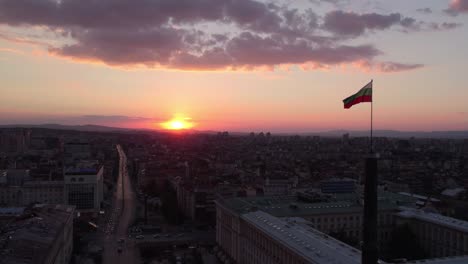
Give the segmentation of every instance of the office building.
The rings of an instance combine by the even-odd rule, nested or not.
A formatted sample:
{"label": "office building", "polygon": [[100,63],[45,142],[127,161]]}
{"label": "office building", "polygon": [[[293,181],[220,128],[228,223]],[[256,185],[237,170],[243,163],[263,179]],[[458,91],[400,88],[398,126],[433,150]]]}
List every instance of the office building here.
{"label": "office building", "polygon": [[[73,246],[73,220],[75,211],[73,206],[57,205],[49,205],[39,204],[31,208],[27,208],[23,211],[15,209],[11,219],[7,225],[3,227],[0,236],[0,263],[5,264],[62,264],[69,263],[71,258]],[[18,212],[23,214],[19,217],[16,217]]]}
{"label": "office building", "polygon": [[65,187],[64,192],[65,202],[71,205],[75,205],[77,210],[83,213],[92,213],[96,214],[99,213],[103,199],[103,166],[95,162],[81,162],[75,166],[66,168],[64,176],[64,181]]}
{"label": "office building", "polygon": [[417,237],[420,244],[426,252],[432,257],[442,257],[468,255],[468,222],[441,215],[436,213],[428,212],[419,209],[409,208],[402,208],[402,211],[396,214],[396,225],[408,224]]}

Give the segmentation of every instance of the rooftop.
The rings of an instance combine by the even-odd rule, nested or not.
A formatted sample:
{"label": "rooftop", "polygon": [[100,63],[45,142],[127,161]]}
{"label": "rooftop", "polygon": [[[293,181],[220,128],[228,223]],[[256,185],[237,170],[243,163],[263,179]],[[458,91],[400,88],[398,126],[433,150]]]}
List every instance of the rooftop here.
{"label": "rooftop", "polygon": [[274,239],[297,253],[310,263],[325,264],[333,263],[336,264],[361,264],[361,253],[360,251],[337,240],[313,228],[307,228],[303,225],[290,221],[286,221],[270,215],[264,212],[258,211],[245,214],[241,216],[244,220],[258,228]]}
{"label": "rooftop", "polygon": [[67,221],[73,216],[74,210],[74,206],[60,205],[37,205],[32,208],[28,208],[23,215],[19,217],[8,225],[3,228],[0,234],[0,257],[2,264],[16,264],[43,263],[43,262],[56,238],[62,231]]}
{"label": "rooftop", "polygon": [[[240,214],[256,210],[260,210],[276,216],[295,216],[299,217],[317,214],[352,213],[357,213],[361,212],[363,207],[358,200],[362,199],[358,193],[351,193],[347,194],[338,194],[332,195],[328,202],[311,202],[301,199],[294,195],[286,196],[252,197],[239,197],[221,200],[219,202],[228,208],[235,211]],[[413,206],[416,200],[410,197],[393,193],[383,191],[379,193],[378,201],[379,210],[386,210],[397,209],[400,205]]]}
{"label": "rooftop", "polygon": [[453,257],[446,257],[442,258],[428,259],[413,261],[405,262],[408,264],[423,264],[421,263],[428,264],[464,264],[468,263],[468,256],[455,256]]}
{"label": "rooftop", "polygon": [[24,207],[0,207],[0,216],[15,216],[23,214],[25,209]]}
{"label": "rooftop", "polygon": [[103,165],[100,165],[98,161],[91,160],[89,161],[82,161],[72,166],[68,166],[65,170],[65,175],[82,175],[97,174],[102,166]]}
{"label": "rooftop", "polygon": [[[247,222],[253,225],[280,243],[289,248],[301,256],[310,263],[323,264],[347,264],[361,264],[361,251],[329,236],[311,227],[309,222],[301,218],[296,217],[284,218],[278,218],[261,211],[244,213],[241,217]],[[449,257],[419,260],[404,262],[407,264],[417,264],[421,263],[428,264],[464,264],[468,263],[468,256],[455,256]],[[382,260],[378,263],[385,263]]]}
{"label": "rooftop", "polygon": [[401,207],[402,211],[397,214],[399,216],[405,218],[411,218],[432,223],[454,229],[464,232],[468,232],[468,222],[466,221],[444,216],[436,213],[426,212],[422,210],[411,208]]}

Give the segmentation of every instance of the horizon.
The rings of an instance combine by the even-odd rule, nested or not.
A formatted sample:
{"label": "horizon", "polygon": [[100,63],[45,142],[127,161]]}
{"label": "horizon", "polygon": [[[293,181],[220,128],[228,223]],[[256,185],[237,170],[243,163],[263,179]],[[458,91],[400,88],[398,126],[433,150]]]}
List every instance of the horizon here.
{"label": "horizon", "polygon": [[[364,134],[370,133],[370,129],[365,130],[353,129],[314,130],[302,131],[292,131],[274,132],[266,130],[245,131],[239,130],[235,131],[223,130],[201,130],[194,128],[190,128],[178,130],[174,130],[162,128],[140,128],[128,127],[110,126],[95,124],[82,124],[68,125],[57,123],[41,123],[39,124],[0,124],[0,129],[15,129],[20,128],[62,130],[60,129],[76,131],[80,131],[80,128],[93,127],[105,129],[110,129],[107,131],[112,131],[113,128],[116,131],[122,130],[127,131],[142,131],[164,133],[173,133],[180,134],[196,132],[197,133],[218,133],[227,132],[233,134],[248,134],[253,133],[257,134],[264,133],[271,133],[271,135],[299,135],[324,134],[328,134],[333,137],[340,137],[348,132],[353,137],[352,133],[356,133],[363,134],[356,137],[368,137]],[[468,133],[468,131],[468,130],[433,130],[429,131],[421,130],[403,130],[381,129],[373,129],[374,137],[379,136],[378,134],[392,133],[411,134],[452,133]],[[84,131],[96,132],[100,131],[91,129]],[[393,137],[389,135],[380,135],[380,137]],[[343,134],[332,135],[335,133],[345,133]],[[468,139],[468,134],[466,136]]]}
{"label": "horizon", "polygon": [[[3,74],[0,104],[0,125],[56,123],[66,125],[94,124],[105,126],[144,129],[234,131],[269,131],[273,133],[307,133],[311,131],[350,130],[369,130],[370,104],[359,104],[345,111],[342,100],[356,93],[373,79],[374,129],[402,131],[468,131],[468,91],[464,71],[468,66],[468,49],[455,47],[468,47],[468,0],[438,1],[394,1],[300,0],[294,1],[248,0],[235,2],[211,0],[175,3],[168,0],[153,2],[122,0],[119,5],[112,1],[103,1],[101,5],[71,0],[55,2],[40,0],[37,5],[6,1],[0,2],[0,68]],[[108,15],[107,9],[114,10],[115,16]]]}

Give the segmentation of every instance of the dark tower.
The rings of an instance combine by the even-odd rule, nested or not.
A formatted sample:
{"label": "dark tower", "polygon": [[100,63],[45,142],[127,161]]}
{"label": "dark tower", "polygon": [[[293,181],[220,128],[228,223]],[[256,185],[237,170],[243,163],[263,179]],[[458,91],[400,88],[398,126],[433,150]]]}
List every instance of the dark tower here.
{"label": "dark tower", "polygon": [[364,202],[363,236],[362,257],[362,264],[377,264],[378,259],[377,236],[377,154],[371,154],[366,160],[365,171]]}

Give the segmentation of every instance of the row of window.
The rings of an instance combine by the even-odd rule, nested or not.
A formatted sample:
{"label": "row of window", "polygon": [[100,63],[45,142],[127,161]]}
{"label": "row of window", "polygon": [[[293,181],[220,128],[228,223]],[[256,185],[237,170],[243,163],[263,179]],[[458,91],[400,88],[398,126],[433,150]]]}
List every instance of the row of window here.
{"label": "row of window", "polygon": [[80,182],[84,182],[84,178],[83,177],[75,178],[73,177],[69,180],[72,182],[78,182],[76,181]]}

